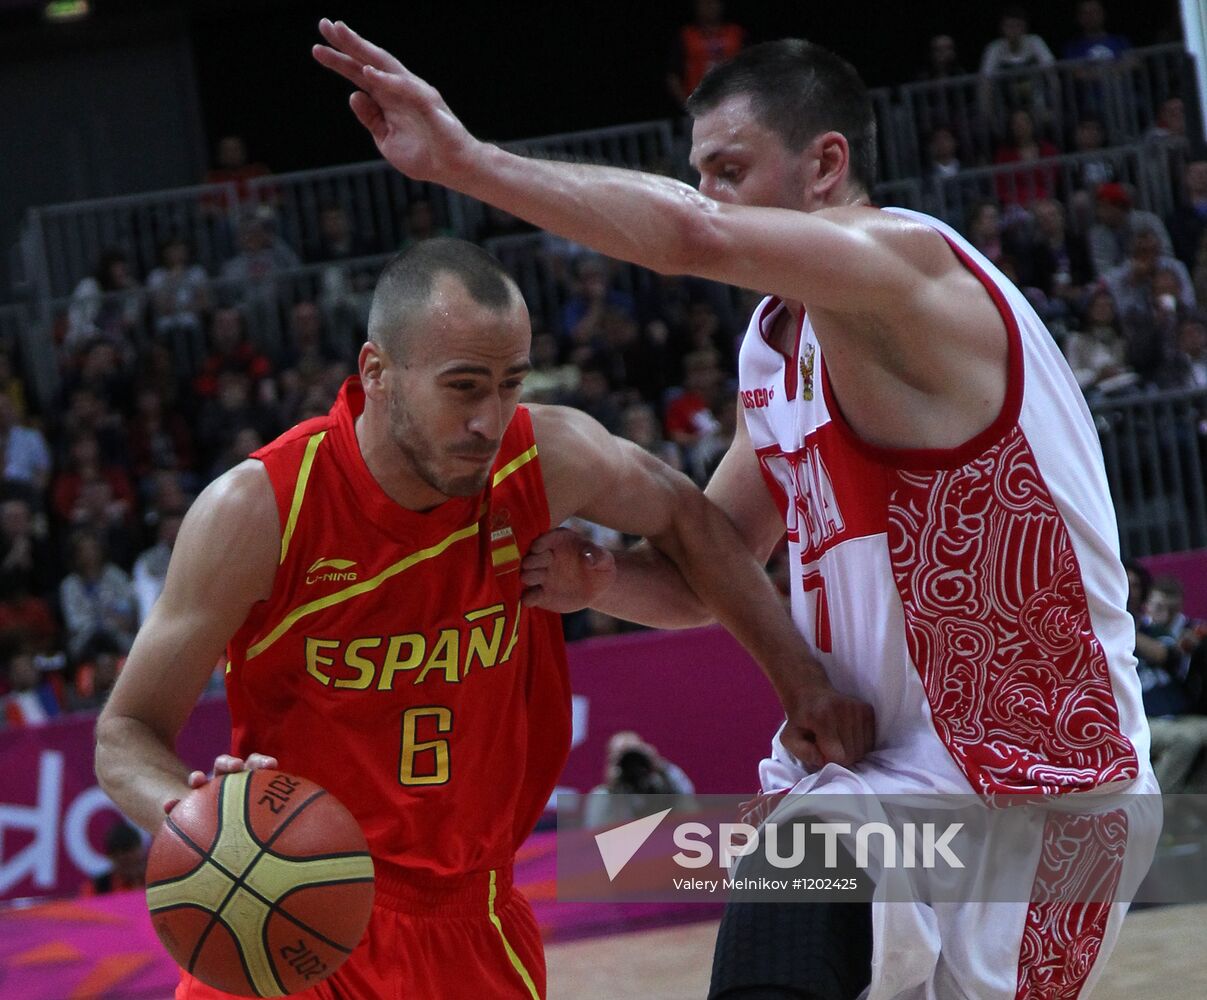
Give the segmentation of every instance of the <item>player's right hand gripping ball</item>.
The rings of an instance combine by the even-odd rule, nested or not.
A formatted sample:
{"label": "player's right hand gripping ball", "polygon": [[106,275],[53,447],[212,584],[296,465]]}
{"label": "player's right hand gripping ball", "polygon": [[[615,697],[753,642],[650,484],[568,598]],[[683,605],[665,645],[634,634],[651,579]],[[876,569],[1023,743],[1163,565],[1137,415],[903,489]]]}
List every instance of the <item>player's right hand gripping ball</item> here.
{"label": "player's right hand gripping ball", "polygon": [[368,923],[373,897],[373,865],[363,833],[354,818],[334,796],[308,780],[272,769],[233,773],[211,780],[175,805],[153,843],[147,869],[147,899],[155,931],[175,960],[196,978],[222,991],[245,996],[278,997],[309,989],[334,972],[360,942]]}

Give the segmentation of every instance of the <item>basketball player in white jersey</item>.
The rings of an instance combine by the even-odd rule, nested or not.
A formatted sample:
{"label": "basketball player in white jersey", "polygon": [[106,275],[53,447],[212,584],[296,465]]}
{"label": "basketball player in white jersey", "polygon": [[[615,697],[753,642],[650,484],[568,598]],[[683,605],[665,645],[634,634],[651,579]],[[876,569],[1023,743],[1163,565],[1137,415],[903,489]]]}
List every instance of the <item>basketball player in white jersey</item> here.
{"label": "basketball player in white jersey", "polygon": [[[315,58],[356,85],[351,107],[388,161],[413,179],[436,181],[610,256],[666,273],[687,273],[769,293],[753,316],[740,355],[740,417],[735,440],[706,490],[763,560],[787,533],[791,557],[793,618],[836,687],[875,706],[878,750],[854,767],[807,768],[776,741],[760,772],[765,791],[1078,795],[1106,790],[1154,791],[1114,516],[1093,424],[1073,377],[1038,317],[1010,282],[949,227],[927,216],[869,205],[875,166],[875,123],[866,88],[850,65],[817,46],[793,39],[756,46],[711,71],[689,101],[699,192],[665,177],[612,168],[524,159],[472,138],[432,87],[342,24],[323,23]],[[1116,936],[1125,906],[1038,899],[1031,902],[928,907],[829,905],[731,907],[721,926],[712,997],[1028,998],[1088,996]],[[572,534],[555,532],[535,547],[525,566],[532,601],[563,611],[589,602],[610,614],[661,627],[701,625],[707,616],[671,565],[646,548],[613,557],[584,548]],[[770,934],[778,940],[756,960],[742,940]],[[1050,861],[1037,837],[1031,874]]]}

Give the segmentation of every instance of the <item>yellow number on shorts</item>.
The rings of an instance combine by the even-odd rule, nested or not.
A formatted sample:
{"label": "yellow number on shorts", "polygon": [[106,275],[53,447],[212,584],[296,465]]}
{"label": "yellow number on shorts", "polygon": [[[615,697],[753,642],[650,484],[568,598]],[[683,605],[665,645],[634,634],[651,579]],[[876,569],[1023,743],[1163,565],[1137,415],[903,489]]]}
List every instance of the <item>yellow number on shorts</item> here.
{"label": "yellow number on shorts", "polygon": [[447,783],[450,777],[449,744],[447,739],[431,739],[420,742],[418,738],[420,727],[426,720],[431,719],[433,724],[423,726],[426,735],[431,733],[444,734],[451,732],[452,712],[445,706],[427,706],[407,709],[402,715],[402,733],[400,763],[400,783],[404,785],[441,785]]}

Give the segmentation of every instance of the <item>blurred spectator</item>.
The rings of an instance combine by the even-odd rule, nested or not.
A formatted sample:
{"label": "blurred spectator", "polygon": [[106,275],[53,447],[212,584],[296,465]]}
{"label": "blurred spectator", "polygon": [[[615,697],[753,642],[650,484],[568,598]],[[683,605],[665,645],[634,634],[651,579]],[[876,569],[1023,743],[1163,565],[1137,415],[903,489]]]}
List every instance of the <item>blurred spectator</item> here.
{"label": "blurred spectator", "polygon": [[[233,185],[237,204],[253,201],[253,192],[250,182],[260,177],[268,176],[271,172],[267,166],[260,162],[250,162],[246,143],[242,136],[228,135],[220,138],[217,143],[214,164],[205,174],[203,183],[209,185]],[[204,209],[215,212],[224,212],[234,207],[225,190],[206,194],[201,202]],[[272,192],[261,192],[271,198]]]}
{"label": "blurred spectator", "polygon": [[104,842],[104,852],[110,863],[108,870],[93,878],[84,891],[84,895],[100,895],[143,888],[146,879],[147,847],[137,829],[122,819],[107,832]]}
{"label": "blurred spectator", "polygon": [[995,202],[984,201],[974,205],[967,216],[966,225],[966,235],[972,245],[992,263],[996,265],[1000,264],[1004,255],[1003,237],[1004,231],[1000,210]]}
{"label": "blurred spectator", "polygon": [[272,373],[272,366],[269,360],[252,345],[246,335],[242,313],[237,308],[223,308],[215,311],[212,317],[210,329],[210,352],[203,362],[194,386],[195,394],[203,400],[214,397],[218,390],[218,380],[223,373],[234,372],[246,374],[257,384]]}
{"label": "blurred spectator", "polygon": [[3,477],[6,485],[13,485],[28,492],[32,497],[39,497],[46,488],[50,478],[52,462],[49,446],[40,431],[18,424],[17,412],[10,395],[0,393],[0,452],[3,456]]}
{"label": "blurred spectator", "polygon": [[160,265],[148,274],[147,283],[155,332],[171,347],[182,375],[193,376],[204,353],[204,334],[203,317],[210,307],[209,278],[204,268],[192,261],[192,249],[187,240],[175,237],[164,242],[160,249]]}
{"label": "blurred spectator", "polygon": [[1070,308],[1081,301],[1086,287],[1092,279],[1092,271],[1086,239],[1068,232],[1064,205],[1053,199],[1036,201],[1032,208],[1034,227],[1031,233],[1012,241],[1011,252],[1019,268],[1021,283],[1039,288],[1049,299],[1060,299]]}
{"label": "blurred spectator", "polygon": [[1106,31],[1106,12],[1100,0],[1080,0],[1076,9],[1076,16],[1079,32],[1064,46],[1062,57],[1067,60],[1084,60],[1111,61],[1131,49],[1131,44],[1125,36],[1112,34]]}
{"label": "blurred spectator", "polygon": [[[584,824],[589,828],[598,828],[646,815],[655,808],[663,808],[672,804],[679,808],[691,808],[694,786],[681,768],[661,756],[654,747],[633,731],[622,731],[614,734],[608,741],[603,782],[591,790],[584,805]],[[665,796],[676,796],[680,801],[666,800]],[[647,796],[659,796],[651,802]]]}
{"label": "blurred spectator", "polygon": [[266,436],[255,426],[243,426],[235,430],[228,443],[217,456],[209,471],[211,478],[216,478],[245,460],[266,443]]}
{"label": "blurred spectator", "polygon": [[[218,390],[215,396],[204,402],[198,416],[197,427],[197,441],[205,468],[212,475],[215,462],[225,469],[231,467],[227,463],[240,431],[252,429],[261,442],[271,440],[277,432],[277,416],[274,406],[259,399],[248,375],[235,371],[227,371],[218,376]],[[245,452],[238,460],[246,456]]]}
{"label": "blurred spectator", "polygon": [[304,300],[296,303],[290,308],[286,340],[280,361],[281,370],[295,371],[306,381],[314,380],[330,363],[340,360],[328,346],[328,341],[325,335],[323,313],[315,302]]}
{"label": "blurred spectator", "polygon": [[67,649],[73,659],[78,661],[90,643],[99,637],[110,639],[123,654],[129,650],[137,625],[137,604],[131,581],[125,572],[107,560],[104,546],[97,535],[83,531],[73,538],[73,572],[64,578],[60,586],[60,605],[67,631]]}
{"label": "blurred spectator", "polygon": [[948,125],[939,125],[932,130],[927,142],[928,156],[927,179],[932,185],[957,176],[962,167],[958,154],[958,144],[954,130]]}
{"label": "blurred spectator", "polygon": [[1164,576],[1152,582],[1137,629],[1137,654],[1139,658],[1145,710],[1149,716],[1179,715],[1189,706],[1181,682],[1187,655],[1180,644],[1189,622],[1182,613],[1182,587],[1174,577]]}
{"label": "blurred spectator", "polygon": [[367,238],[356,232],[346,209],[340,203],[328,203],[319,210],[319,237],[307,247],[307,262],[331,264],[321,271],[319,300],[332,319],[334,328],[332,342],[341,351],[358,347],[363,338],[378,270],[377,266],[349,266],[345,262],[375,254],[380,249]]}
{"label": "blurred spectator", "polygon": [[71,711],[95,711],[102,708],[112,689],[125,659],[114,640],[110,637],[101,635],[94,638],[82,652],[66,695],[66,708]]}
{"label": "blurred spectator", "polygon": [[105,399],[86,386],[79,386],[69,390],[67,410],[60,417],[59,440],[70,440],[82,433],[94,434],[98,440],[103,460],[107,463],[116,463],[124,460],[127,436],[127,428],[122,418]]}
{"label": "blurred spectator", "polygon": [[607,307],[618,309],[635,319],[637,309],[631,296],[610,286],[611,264],[606,258],[592,253],[579,258],[573,266],[575,278],[574,292],[563,307],[561,318],[562,333],[576,347],[598,346],[603,337],[602,323]]}
{"label": "blurred spectator", "polygon": [[0,600],[15,600],[30,596],[42,598],[52,594],[58,582],[54,554],[44,530],[40,530],[29,503],[22,498],[11,498],[0,503]]}
{"label": "blurred spectator", "polygon": [[164,585],[169,561],[184,515],[183,509],[162,509],[157,512],[156,544],[139,555],[133,566],[132,579],[137,605],[139,627],[145,622]]}
{"label": "blurred spectator", "polygon": [[81,387],[89,389],[109,405],[124,411],[129,407],[135,354],[132,350],[121,353],[113,342],[100,338],[95,338],[87,343],[78,357],[75,371],[68,376],[69,392]]}
{"label": "blurred spectator", "polygon": [[619,420],[620,410],[614,394],[607,366],[596,359],[592,359],[580,366],[580,377],[578,386],[567,400],[567,404],[588,413],[612,433],[616,433],[619,428]]}
{"label": "blurred spectator", "polygon": [[1131,297],[1131,304],[1121,313],[1128,342],[1130,364],[1145,381],[1161,387],[1177,379],[1176,342],[1180,306],[1179,301],[1179,276],[1166,264],[1157,266],[1149,282],[1126,288]]}
{"label": "blurred spectator", "polygon": [[455,235],[452,229],[438,223],[432,202],[426,198],[415,198],[407,204],[402,222],[402,239],[398,249],[401,251],[416,243],[428,239]]}
{"label": "blurred spectator", "polygon": [[[1044,91],[1057,88],[1055,78],[1032,73],[1021,74],[1017,71],[1036,70],[1051,66],[1055,60],[1048,46],[1040,36],[1028,33],[1028,14],[1021,6],[1010,6],[1003,11],[1000,22],[1001,36],[987,44],[982,54],[980,69],[982,106],[987,109],[999,107],[997,102],[990,100],[994,95],[1000,98],[1006,114],[1018,109],[1029,110],[1038,122],[1047,123],[1048,109],[1057,105],[1055,94],[1046,95]],[[993,78],[1004,73],[1012,74],[999,81]]]}
{"label": "blurred spectator", "polygon": [[1183,264],[1174,257],[1162,251],[1160,237],[1154,229],[1141,225],[1135,229],[1127,259],[1104,275],[1104,281],[1114,296],[1121,313],[1125,314],[1148,307],[1160,293],[1154,292],[1154,282],[1159,272],[1167,272],[1177,278],[1173,290],[1175,301],[1166,304],[1166,308],[1175,312],[1179,303],[1192,308],[1196,301],[1190,276]]}
{"label": "blurred spectator", "polygon": [[1128,344],[1113,296],[1108,290],[1101,288],[1092,293],[1085,307],[1079,330],[1069,334],[1064,344],[1064,352],[1079,386],[1087,394],[1115,392],[1135,386],[1140,379],[1128,364]]}
{"label": "blurred spectator", "polygon": [[129,452],[131,473],[140,481],[158,469],[185,471],[194,468],[195,456],[190,426],[178,410],[167,408],[159,390],[152,386],[140,388],[136,396],[136,409],[129,422]]}
{"label": "blurred spectator", "polygon": [[124,250],[112,248],[102,254],[95,273],[81,280],[73,291],[68,312],[68,323],[63,345],[67,351],[74,352],[90,340],[99,337],[110,341],[122,352],[128,351],[134,340],[143,305],[142,291],[133,272],[128,254]]}
{"label": "blurred spectator", "polygon": [[318,235],[305,246],[305,258],[308,263],[319,263],[344,260],[373,255],[380,250],[375,244],[356,230],[346,208],[338,202],[326,202],[319,208],[318,223]]}
{"label": "blurred spectator", "polygon": [[40,670],[34,656],[27,652],[18,652],[11,657],[8,664],[8,679],[10,691],[3,699],[3,709],[5,721],[10,728],[22,728],[41,725],[62,713],[62,706],[56,685],[48,673]]}
{"label": "blurred spectator", "polygon": [[559,364],[558,357],[559,344],[555,335],[545,332],[534,332],[531,345],[530,356],[533,367],[526,377],[522,389],[523,402],[559,403],[569,398],[578,387],[580,376],[579,368],[571,364]]}
{"label": "blurred spectator", "polygon": [[682,449],[690,467],[692,450],[710,437],[720,433],[721,425],[714,413],[714,409],[720,401],[722,378],[717,351],[697,349],[684,359],[684,387],[667,405],[665,419],[666,436]]}
{"label": "blurred spectator", "polygon": [[959,61],[955,42],[951,35],[939,34],[931,37],[928,44],[928,57],[927,64],[918,74],[918,81],[934,81],[967,75],[967,71]]}
{"label": "blurred spectator", "polygon": [[1207,389],[1207,314],[1194,310],[1183,312],[1178,320],[1175,352],[1171,361],[1168,377],[1165,381],[1169,389]]}
{"label": "blurred spectator", "polygon": [[12,355],[6,350],[0,349],[0,395],[7,396],[12,406],[15,419],[19,421],[25,418],[27,411],[26,393],[24,380],[18,376],[14,370]]}
{"label": "blurred spectator", "polygon": [[666,81],[668,92],[676,108],[683,111],[687,99],[710,68],[735,56],[745,46],[746,32],[740,25],[725,21],[723,0],[694,0],[695,17],[693,22],[682,26],[676,35],[669,58]]}
{"label": "blurred spectator", "polygon": [[[1011,112],[1009,119],[1009,139],[996,150],[994,159],[996,164],[1028,163],[1058,155],[1058,150],[1050,141],[1036,136],[1034,120],[1029,110],[1019,108]],[[1056,184],[1056,172],[1052,165],[999,174],[996,181],[998,200],[1004,206],[1015,204],[1027,206],[1038,200],[1052,197]]]}
{"label": "blurred spectator", "polygon": [[1163,253],[1172,253],[1172,244],[1161,220],[1151,212],[1134,209],[1131,194],[1122,184],[1108,183],[1100,186],[1095,194],[1095,222],[1088,232],[1088,244],[1095,275],[1101,277],[1127,260],[1135,233],[1142,228],[1149,228],[1158,235]]}
{"label": "blurred spectator", "polygon": [[1146,141],[1159,142],[1173,142],[1186,140],[1186,127],[1185,104],[1181,97],[1174,96],[1165,99],[1158,108],[1154,124],[1145,135]]}
{"label": "blurred spectator", "polygon": [[1207,156],[1196,156],[1185,164],[1183,175],[1184,196],[1168,218],[1168,228],[1176,256],[1189,269],[1195,269],[1199,247],[1204,233],[1207,229]]}
{"label": "blurred spectator", "polygon": [[621,415],[620,435],[680,472],[684,469],[678,448],[671,442],[664,438],[653,407],[646,403],[634,403],[625,408]]}
{"label": "blurred spectator", "polygon": [[1114,163],[1106,157],[1094,157],[1088,156],[1105,148],[1106,134],[1101,120],[1097,117],[1087,116],[1079,119],[1074,131],[1074,152],[1083,156],[1078,163],[1074,182],[1079,191],[1094,192],[1100,185],[1116,180],[1116,172]]}
{"label": "blurred spectator", "polygon": [[272,211],[263,206],[254,213],[245,214],[239,224],[237,239],[238,249],[236,255],[221,265],[220,276],[223,283],[220,289],[220,298],[226,306],[246,299],[270,300],[274,292],[274,280],[281,272],[301,267],[301,261],[291,247],[274,233]]}
{"label": "blurred spectator", "polygon": [[108,485],[111,497],[112,510],[105,520],[125,521],[132,517],[136,498],[128,475],[121,466],[104,460],[97,436],[87,431],[79,431],[69,445],[68,460],[54,482],[51,499],[52,508],[62,523],[81,527],[85,523],[88,500],[86,486],[101,480]]}

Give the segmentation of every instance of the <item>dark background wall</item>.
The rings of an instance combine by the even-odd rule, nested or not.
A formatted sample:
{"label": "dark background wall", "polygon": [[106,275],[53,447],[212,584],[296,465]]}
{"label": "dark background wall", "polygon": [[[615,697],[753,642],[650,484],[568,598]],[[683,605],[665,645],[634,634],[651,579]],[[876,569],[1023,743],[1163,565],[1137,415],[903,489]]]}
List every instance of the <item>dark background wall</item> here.
{"label": "dark background wall", "polygon": [[[486,137],[508,139],[662,117],[672,112],[663,81],[670,39],[691,11],[691,2],[536,0],[524,3],[400,0],[93,0],[93,14],[82,23],[50,25],[40,19],[40,1],[0,0],[0,249],[7,252],[26,206],[197,183],[215,138],[232,131],[246,135],[254,157],[281,171],[366,159],[375,154],[346,107],[347,88],[312,62],[309,53],[321,15],[341,18],[391,49],[437,86],[470,128]],[[982,47],[995,34],[1002,3],[729,0],[727,14],[747,27],[754,41],[798,34],[834,48],[852,60],[873,86],[912,80],[925,57],[927,38],[941,30],[954,35],[965,67],[975,70]],[[1109,26],[1143,45],[1177,36],[1177,0],[1108,1]],[[1033,26],[1057,52],[1072,32],[1075,0],[1033,3]],[[8,269],[0,257],[0,289]]]}

